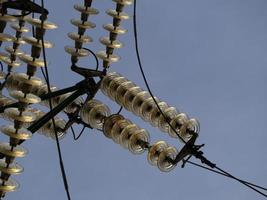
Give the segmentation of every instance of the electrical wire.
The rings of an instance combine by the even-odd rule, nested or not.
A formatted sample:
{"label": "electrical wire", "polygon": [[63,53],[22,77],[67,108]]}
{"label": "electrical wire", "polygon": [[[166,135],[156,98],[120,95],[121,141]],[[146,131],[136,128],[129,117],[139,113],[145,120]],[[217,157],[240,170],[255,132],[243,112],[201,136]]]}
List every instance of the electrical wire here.
{"label": "electrical wire", "polygon": [[82,48],[88,51],[94,56],[96,63],[96,70],[95,68],[96,72],[99,68],[99,61],[95,53],[91,50],[87,48],[84,47]]}
{"label": "electrical wire", "polygon": [[76,136],[75,132],[72,126],[70,127],[72,132],[73,138],[76,142],[82,135],[83,134],[86,127],[85,125],[80,132],[76,138]]}
{"label": "electrical wire", "polygon": [[[186,142],[181,138],[177,132],[170,123],[166,116],[165,116],[163,112],[159,106],[151,90],[147,80],[143,69],[141,60],[139,52],[138,41],[137,27],[136,16],[137,1],[135,0],[134,1],[134,7],[133,22],[135,46],[135,49],[139,67],[140,70],[146,86],[148,90],[148,91],[156,105],[158,109],[168,124],[171,128],[182,141],[186,144]],[[267,195],[256,189],[254,187],[242,180],[237,178],[224,170],[215,165],[215,168],[229,177],[239,182],[249,188],[253,190],[259,194],[265,197],[267,197]],[[189,162],[188,160],[187,162]],[[260,185],[259,187],[261,187]]]}
{"label": "electrical wire", "polygon": [[1,72],[5,71],[4,70],[4,68],[2,62],[0,60]]}
{"label": "electrical wire", "polygon": [[[191,164],[191,165],[199,167],[212,172],[217,174],[222,175],[226,177],[231,178],[231,176],[229,176],[229,175],[219,171],[212,169],[202,165],[196,163],[191,161],[187,161],[186,163]],[[261,186],[257,185],[247,181],[239,179],[241,181],[247,184],[260,189],[263,190],[267,191],[267,188],[265,188]]]}
{"label": "electrical wire", "polygon": [[[60,167],[63,181],[64,185],[68,200],[71,200],[71,196],[70,195],[68,183],[66,174],[63,160],[62,156],[61,149],[57,132],[55,124],[55,120],[53,116],[52,121],[53,127],[56,140],[57,149],[59,158]],[[48,93],[51,93],[49,77],[47,64],[46,60],[46,56],[44,43],[44,39],[43,34],[41,39],[42,45],[42,49],[44,61],[46,78],[48,90]],[[51,99],[49,99],[49,105],[51,111],[53,109]],[[44,8],[44,0],[41,0],[41,4],[43,10]],[[43,29],[44,18],[43,20],[42,18],[41,23],[41,28]]]}
{"label": "electrical wire", "polygon": [[123,109],[123,106],[121,106],[117,113],[118,114],[120,114]]}

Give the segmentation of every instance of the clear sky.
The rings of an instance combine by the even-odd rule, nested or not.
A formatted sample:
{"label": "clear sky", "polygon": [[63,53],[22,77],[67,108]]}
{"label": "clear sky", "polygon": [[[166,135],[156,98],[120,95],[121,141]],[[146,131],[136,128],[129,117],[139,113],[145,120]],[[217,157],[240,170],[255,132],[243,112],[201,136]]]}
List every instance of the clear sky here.
{"label": "clear sky", "polygon": [[[152,0],[138,1],[138,25],[141,55],[147,77],[155,95],[190,116],[198,118],[202,126],[198,142],[207,144],[203,149],[208,158],[235,175],[267,187],[266,127],[267,97],[266,85],[267,81],[267,2],[263,0],[172,0],[165,1]],[[101,132],[94,130],[87,130],[78,142],[74,142],[70,133],[61,142],[66,171],[73,200],[133,200],[137,199],[144,200],[180,199],[187,200],[198,199],[203,200],[212,199],[255,200],[264,198],[233,181],[189,165],[182,169],[178,166],[171,173],[163,173],[148,164],[145,153],[140,156],[134,155],[104,137]],[[29,149],[29,155],[17,161],[26,168],[23,174],[15,177],[21,185],[19,191],[8,195],[6,199],[13,200],[26,199],[31,200],[66,199],[61,176],[55,142],[36,134],[25,146]],[[57,1],[46,0],[45,4],[50,12],[49,19],[60,26],[57,30],[50,31],[45,38],[55,43],[55,48],[47,50],[51,83],[61,88],[74,84],[81,78],[70,71],[70,57],[64,51],[64,46],[73,44],[66,33],[77,30],[68,22],[73,18],[79,18],[79,13],[73,10],[73,4],[83,2],[78,0]],[[118,38],[125,44],[124,48],[115,52],[122,57],[120,62],[112,65],[110,70],[119,72],[144,88],[144,84],[137,65],[134,48],[132,19],[122,23],[130,32]],[[98,41],[99,37],[107,35],[101,25],[105,23],[109,23],[113,20],[104,13],[106,9],[115,8],[115,4],[110,0],[93,1],[93,6],[100,10],[100,14],[89,19],[97,24],[97,28],[86,32],[94,38],[94,43],[85,46],[95,51],[105,49]],[[162,139],[180,149],[182,146],[180,142],[170,138],[124,110],[122,113],[140,126],[147,129],[150,133],[152,143]],[[99,92],[98,98],[110,106],[114,113],[120,108]],[[85,67],[94,67],[94,58],[88,58],[82,62]],[[133,14],[133,5],[125,10],[131,15]]]}

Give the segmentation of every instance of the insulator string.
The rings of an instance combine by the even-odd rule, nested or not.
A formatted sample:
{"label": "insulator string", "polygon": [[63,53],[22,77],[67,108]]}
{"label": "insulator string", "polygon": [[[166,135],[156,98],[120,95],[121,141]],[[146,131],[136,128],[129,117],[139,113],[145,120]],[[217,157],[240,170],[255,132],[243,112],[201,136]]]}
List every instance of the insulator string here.
{"label": "insulator string", "polygon": [[[140,70],[146,86],[153,100],[161,113],[166,120],[169,125],[181,140],[185,143],[186,143],[179,135],[177,132],[171,125],[162,111],[157,102],[151,90],[145,75],[142,64],[139,52],[138,41],[137,29],[136,12],[137,6],[137,2],[138,1],[134,0],[134,8],[133,21],[134,31],[135,49],[139,67]],[[224,170],[223,170],[217,166],[214,167],[229,177],[239,182],[249,188],[253,190],[261,195],[265,197],[267,197],[267,195],[256,189],[252,186],[248,184],[244,181],[238,178],[237,178]]]}

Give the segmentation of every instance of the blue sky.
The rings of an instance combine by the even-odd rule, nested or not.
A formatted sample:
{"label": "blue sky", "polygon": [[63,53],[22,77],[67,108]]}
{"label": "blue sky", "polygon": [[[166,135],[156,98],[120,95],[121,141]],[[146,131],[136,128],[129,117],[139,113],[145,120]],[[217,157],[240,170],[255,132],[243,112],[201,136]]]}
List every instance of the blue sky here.
{"label": "blue sky", "polygon": [[[237,176],[266,186],[267,168],[266,126],[267,98],[266,86],[267,82],[267,14],[266,10],[267,2],[263,0],[171,0],[164,2],[156,0],[138,1],[138,27],[141,57],[148,80],[155,95],[190,116],[199,119],[201,126],[201,130],[198,142],[207,144],[203,149],[206,156],[223,168]],[[148,164],[145,153],[140,156],[133,155],[110,140],[106,139],[101,132],[94,130],[87,130],[78,142],[74,142],[70,133],[61,142],[66,171],[73,200],[94,199],[107,200],[138,199],[142,200],[181,199],[187,200],[196,199],[232,199],[239,200],[264,199],[236,182],[189,165],[182,169],[178,166],[171,173],[163,173]],[[20,199],[66,199],[60,172],[55,142],[36,134],[32,139],[25,144],[30,153],[27,157],[18,160],[25,168],[25,173],[15,177],[21,185],[19,191],[8,195],[7,199],[15,200]],[[75,0],[59,1],[46,0],[45,4],[50,12],[49,20],[59,24],[59,29],[48,32],[46,38],[55,43],[55,48],[47,50],[51,83],[61,88],[74,84],[81,78],[70,71],[70,58],[64,51],[64,46],[73,44],[66,33],[77,30],[68,22],[73,18],[79,18],[79,13],[73,10],[73,4],[83,2]],[[144,88],[144,84],[138,68],[134,48],[132,20],[124,21],[122,25],[130,31],[119,38],[126,46],[115,52],[122,57],[121,61],[112,65],[109,71],[117,71]],[[95,39],[93,44],[85,46],[95,51],[105,49],[97,40],[108,33],[102,28],[102,24],[111,22],[111,18],[104,13],[106,9],[115,8],[115,4],[110,0],[93,1],[93,6],[100,10],[100,15],[90,17],[90,20],[97,24],[97,28],[86,32]],[[169,138],[130,113],[123,110],[122,114],[150,132],[152,143],[162,139],[180,149],[182,146],[180,142]],[[108,105],[114,113],[120,108],[100,93],[96,96]],[[86,67],[94,67],[94,58],[88,58],[80,62]],[[133,5],[125,9],[131,16],[133,12]]]}

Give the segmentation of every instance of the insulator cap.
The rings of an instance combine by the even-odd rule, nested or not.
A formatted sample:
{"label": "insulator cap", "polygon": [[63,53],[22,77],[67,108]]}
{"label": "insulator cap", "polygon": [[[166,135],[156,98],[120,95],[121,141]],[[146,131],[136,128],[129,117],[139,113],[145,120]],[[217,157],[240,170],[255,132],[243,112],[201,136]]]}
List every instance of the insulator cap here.
{"label": "insulator cap", "polygon": [[120,145],[127,149],[129,149],[129,141],[131,136],[138,130],[140,130],[140,128],[135,124],[130,124],[124,128],[120,135],[119,140]]}

